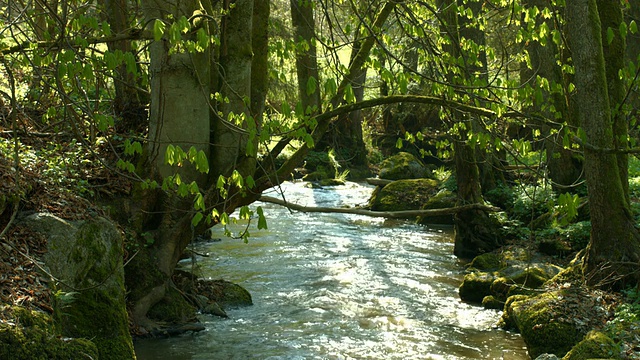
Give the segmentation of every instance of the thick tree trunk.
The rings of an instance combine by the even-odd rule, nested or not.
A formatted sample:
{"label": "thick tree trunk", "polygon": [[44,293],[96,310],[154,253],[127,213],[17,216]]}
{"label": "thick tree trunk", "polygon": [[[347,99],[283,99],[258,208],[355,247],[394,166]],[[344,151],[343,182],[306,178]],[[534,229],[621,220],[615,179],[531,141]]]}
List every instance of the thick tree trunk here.
{"label": "thick tree trunk", "polygon": [[[188,163],[181,167],[166,163],[165,156],[168,145],[180,146],[186,152],[192,146],[208,155],[209,151],[209,67],[210,62],[208,53],[178,53],[170,54],[168,41],[161,39],[150,44],[149,51],[150,55],[151,99],[149,125],[149,142],[148,157],[151,176],[161,183],[163,179],[171,175],[179,174],[184,183],[195,181],[199,184],[204,184],[206,179]],[[152,245],[142,249],[139,257],[134,258],[131,267],[141,269],[145,275],[128,273],[128,284],[135,282],[135,295],[131,296],[133,320],[142,327],[150,328],[154,326],[146,317],[148,309],[163,298],[178,258],[192,237],[190,226],[193,206],[191,199],[180,198],[177,194],[154,190],[141,195],[139,212],[135,220],[141,233],[146,233]],[[189,17],[198,7],[197,1],[168,3],[164,1],[147,0],[141,3],[147,19],[167,19],[169,14],[176,20],[181,16]]]}
{"label": "thick tree trunk", "polygon": [[640,263],[640,241],[626,197],[616,155],[597,150],[614,148],[615,144],[610,102],[609,98],[600,24],[596,0],[574,0],[567,3],[567,19],[569,39],[575,70],[576,100],[582,127],[586,135],[586,142],[591,146],[584,149],[585,161],[585,177],[587,182],[592,229],[584,266],[584,272],[589,284],[604,286],[623,285],[627,283],[637,282],[640,277],[638,270]]}
{"label": "thick tree trunk", "polygon": [[[256,132],[258,125],[250,110],[251,105],[252,63],[253,12],[254,0],[226,0],[225,9],[230,13],[222,20],[220,55],[219,66],[222,70],[219,76],[220,93],[226,100],[218,103],[218,109],[222,115],[214,114],[212,140],[213,146],[211,159],[216,166],[211,174],[215,182],[218,175],[229,176],[240,162],[246,163],[250,159],[255,160],[256,146],[248,149],[249,135]],[[250,165],[240,173],[244,175],[251,175]],[[252,138],[254,145],[256,139]]]}
{"label": "thick tree trunk", "polygon": [[305,110],[305,114],[309,115],[313,115],[321,112],[320,87],[320,81],[318,67],[315,34],[314,5],[312,1],[308,0],[290,0],[292,22],[294,29],[294,41],[300,46],[296,46],[296,68],[299,100]]}
{"label": "thick tree trunk", "polygon": [[[601,24],[601,36],[603,40],[603,52],[605,64],[606,78],[607,82],[614,136],[613,138],[614,146],[619,149],[626,149],[628,145],[628,121],[626,115],[621,108],[622,103],[625,99],[626,93],[625,85],[619,74],[622,69],[624,69],[626,40],[619,32],[620,26],[623,20],[621,4],[619,1],[596,0]],[[627,153],[619,153],[616,157],[624,194],[627,202],[629,202],[628,157]],[[610,44],[607,40],[607,31],[610,28],[615,33]]]}
{"label": "thick tree trunk", "polygon": [[[464,122],[464,126],[459,127],[457,137],[454,141],[454,156],[457,187],[457,205],[462,206],[466,204],[483,203],[480,173],[474,148],[467,143],[468,131],[481,131],[477,121],[460,112],[454,111],[451,121]],[[486,212],[479,210],[470,210],[457,213],[454,219],[455,238],[454,255],[465,258],[471,258],[481,253],[487,252],[497,248],[500,244],[497,234],[497,224],[490,218]],[[461,52],[460,39],[461,34],[455,7],[456,2],[452,0],[438,0],[438,6],[441,11],[441,28],[443,32],[450,40],[450,44],[444,49],[452,59],[469,58]],[[464,81],[468,81],[472,73],[483,68],[470,63],[468,67],[461,68],[460,75],[455,75],[452,68],[447,75],[447,81],[453,84],[459,84]],[[466,30],[466,34],[477,36],[477,34],[471,34],[471,30]],[[457,64],[447,64],[447,66],[453,67]]]}
{"label": "thick tree trunk", "polygon": [[[574,127],[578,126],[575,114],[571,112],[569,98],[560,93],[551,94],[543,88],[537,80],[537,76],[548,81],[551,86],[564,83],[562,71],[557,64],[558,50],[549,33],[545,38],[546,44],[541,46],[540,40],[533,40],[528,42],[525,47],[529,55],[531,69],[524,65],[520,75],[522,82],[530,82],[531,86],[542,91],[542,99],[539,103],[534,97],[533,108],[529,110],[549,119],[555,119],[555,112],[561,113],[568,126]],[[551,128],[543,122],[540,126],[546,139],[543,145],[546,155],[547,168],[554,187],[560,191],[565,191],[578,184],[582,173],[582,162],[577,154],[570,150],[563,147],[561,133],[554,137],[550,135]],[[551,5],[545,0],[527,0],[524,5],[528,8],[535,7],[542,9]],[[554,21],[550,19],[544,19],[540,16],[536,20],[536,28],[545,24],[552,30],[555,26]],[[552,105],[556,112],[551,111]]]}

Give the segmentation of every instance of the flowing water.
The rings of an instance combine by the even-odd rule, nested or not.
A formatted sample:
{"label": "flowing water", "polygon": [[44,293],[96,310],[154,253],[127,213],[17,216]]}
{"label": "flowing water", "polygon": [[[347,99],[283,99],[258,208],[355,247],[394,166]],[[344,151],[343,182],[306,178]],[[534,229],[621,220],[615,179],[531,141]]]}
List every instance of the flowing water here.
{"label": "flowing water", "polygon": [[[461,303],[456,292],[465,270],[453,255],[452,230],[421,226],[409,222],[333,213],[292,213],[278,205],[262,204],[270,230],[258,230],[252,225],[249,243],[224,237],[221,229],[214,228],[214,236],[223,240],[196,245],[197,251],[209,253],[211,257],[198,259],[205,276],[238,282],[252,293],[254,303],[251,307],[228,310],[229,319],[203,315],[199,319],[207,326],[205,331],[169,339],[140,341],[135,344],[139,360],[164,359],[507,359],[529,359],[520,336],[493,328],[500,313]],[[366,202],[373,188],[353,183],[326,189],[311,189],[307,183],[285,183],[282,187],[287,201],[309,206],[352,206]]]}

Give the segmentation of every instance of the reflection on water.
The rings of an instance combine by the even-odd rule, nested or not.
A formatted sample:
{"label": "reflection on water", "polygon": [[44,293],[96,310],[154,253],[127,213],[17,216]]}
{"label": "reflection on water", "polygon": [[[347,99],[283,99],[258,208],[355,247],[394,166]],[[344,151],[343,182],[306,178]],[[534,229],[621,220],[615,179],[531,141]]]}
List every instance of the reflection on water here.
{"label": "reflection on water", "polygon": [[[262,203],[270,230],[253,230],[248,244],[224,237],[221,229],[214,229],[214,235],[223,241],[197,245],[199,252],[208,252],[212,256],[198,260],[205,276],[238,282],[252,293],[255,306],[227,311],[231,319],[200,316],[208,329],[200,333],[171,339],[142,341],[135,345],[140,360],[161,359],[502,359],[529,359],[519,336],[492,328],[500,314],[460,302],[456,292],[464,270],[453,255],[452,232],[448,229],[427,228],[402,221],[378,219],[346,214],[292,213],[281,207]],[[331,189],[311,189],[303,183],[285,183],[282,188],[288,201],[309,206],[352,206],[366,202],[373,188],[352,183]]]}

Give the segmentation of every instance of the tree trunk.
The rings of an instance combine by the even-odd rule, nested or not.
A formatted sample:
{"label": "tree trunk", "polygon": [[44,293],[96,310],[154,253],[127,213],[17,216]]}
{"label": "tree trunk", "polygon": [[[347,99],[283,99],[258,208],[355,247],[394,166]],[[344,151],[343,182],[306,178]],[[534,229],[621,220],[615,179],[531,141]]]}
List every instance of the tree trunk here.
{"label": "tree trunk", "polygon": [[[549,119],[555,119],[555,112],[561,113],[568,126],[574,127],[578,125],[574,115],[569,107],[569,99],[558,93],[551,94],[541,86],[536,77],[548,80],[550,86],[563,83],[563,77],[561,69],[557,64],[558,50],[549,33],[545,39],[546,45],[542,45],[539,40],[529,41],[525,47],[528,53],[531,66],[530,70],[526,65],[521,73],[522,82],[530,81],[535,90],[541,90],[543,95],[539,103],[534,97],[532,110],[542,116]],[[546,152],[547,167],[555,188],[561,191],[565,191],[578,183],[582,172],[582,162],[571,150],[563,148],[561,133],[554,137],[550,136],[550,127],[544,123],[540,124],[546,139],[543,146]],[[525,5],[529,8],[534,6],[541,9],[551,5],[546,0],[527,0]],[[544,19],[540,16],[535,20],[537,28],[545,23],[552,30],[555,26],[552,19]],[[550,110],[552,104],[555,111]]]}
{"label": "tree trunk", "polygon": [[[622,104],[625,99],[626,93],[625,85],[619,74],[624,69],[626,40],[619,32],[620,26],[623,20],[621,4],[619,1],[613,1],[597,0],[597,4],[601,26],[601,37],[603,40],[603,51],[606,75],[613,127],[614,137],[613,136],[614,147],[618,149],[627,149],[628,141],[628,121],[626,115],[621,108]],[[627,153],[619,153],[616,157],[624,194],[627,202],[629,202],[628,157]],[[615,33],[610,44],[607,40],[607,31],[610,28]]]}
{"label": "tree trunk", "polygon": [[294,42],[297,44],[296,49],[296,69],[298,85],[298,96],[306,115],[314,115],[321,112],[320,85],[320,81],[318,68],[315,35],[314,4],[309,0],[291,0],[291,17],[294,30]]}
{"label": "tree trunk", "polygon": [[[146,109],[139,96],[138,83],[135,75],[127,70],[127,64],[121,64],[114,70],[113,79],[115,94],[112,104],[115,114],[121,118],[118,124],[118,129],[124,132],[132,130],[137,131],[141,130],[146,126],[147,116]],[[113,33],[118,34],[124,34],[130,28],[128,20],[128,9],[126,0],[102,0],[103,15],[104,13]],[[129,53],[134,56],[130,40],[121,40],[107,43],[110,52],[120,51],[124,54]]]}
{"label": "tree trunk", "polygon": [[[463,122],[463,126],[459,126],[457,135],[454,141],[454,155],[457,190],[457,206],[462,206],[468,204],[483,203],[480,174],[474,148],[467,143],[468,131],[480,131],[480,126],[474,118],[455,110],[451,116],[451,122]],[[500,241],[497,237],[497,224],[483,210],[468,210],[456,214],[454,223],[455,237],[454,254],[459,257],[466,258],[471,258],[479,254],[493,250],[500,246]],[[438,0],[438,6],[441,12],[441,30],[449,38],[450,42],[444,49],[453,60],[462,57],[469,59],[461,52],[460,40],[461,36],[455,0]],[[455,85],[469,81],[470,73],[478,70],[474,63],[466,66],[456,76],[451,69],[446,76],[448,82]],[[446,64],[452,67],[458,66],[459,62],[455,64]],[[470,30],[466,30],[468,35]]]}
{"label": "tree trunk", "polygon": [[589,284],[609,287],[623,285],[637,282],[640,277],[638,270],[640,263],[640,241],[626,197],[616,155],[599,150],[615,147],[614,133],[603,51],[601,25],[595,0],[574,0],[567,3],[567,19],[569,40],[575,71],[576,102],[582,127],[586,135],[586,141],[589,145],[584,149],[585,163],[585,177],[587,182],[592,229],[583,270]]}
{"label": "tree trunk", "polygon": [[[229,14],[223,18],[221,29],[221,41],[219,66],[222,70],[219,75],[220,93],[226,100],[218,103],[218,109],[221,115],[214,113],[212,141],[214,145],[211,158],[216,167],[213,171],[212,176],[215,181],[219,175],[230,176],[232,172],[240,162],[247,163],[251,159],[255,160],[257,149],[256,142],[257,122],[250,112],[252,77],[252,59],[253,55],[252,44],[253,10],[254,4],[253,0],[225,0],[225,9]],[[245,175],[251,175],[251,165],[241,171]],[[248,148],[250,140],[254,146]],[[252,131],[254,136],[249,140]]]}
{"label": "tree trunk", "polygon": [[[189,164],[180,167],[166,163],[165,154],[169,144],[180,146],[186,152],[192,146],[209,154],[209,89],[208,85],[210,60],[207,53],[169,53],[169,42],[163,39],[150,43],[149,51],[150,55],[151,99],[149,125],[149,146],[148,155],[151,177],[159,181],[171,175],[179,174],[184,183],[194,181],[203,185],[206,179]],[[190,228],[193,205],[191,199],[181,198],[175,193],[155,190],[141,195],[139,212],[135,220],[139,227],[138,231],[146,233],[152,245],[141,249],[140,255],[134,258],[130,267],[142,269],[139,273],[128,272],[128,284],[135,283],[135,290],[130,297],[133,320],[142,327],[153,328],[154,324],[146,318],[147,310],[163,298],[175,266],[182,252],[193,236]],[[170,14],[175,20],[182,16],[189,17],[197,8],[197,1],[169,3],[165,1],[147,0],[141,3],[146,19],[167,19]]]}

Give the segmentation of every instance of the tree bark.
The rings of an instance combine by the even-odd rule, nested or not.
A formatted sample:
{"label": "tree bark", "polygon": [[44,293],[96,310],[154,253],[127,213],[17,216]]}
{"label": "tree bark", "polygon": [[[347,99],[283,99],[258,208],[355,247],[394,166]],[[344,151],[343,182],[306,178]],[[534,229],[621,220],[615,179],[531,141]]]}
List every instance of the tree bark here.
{"label": "tree bark", "polygon": [[[137,131],[141,130],[146,125],[147,117],[146,109],[140,97],[138,82],[135,75],[127,70],[127,64],[121,64],[114,70],[113,79],[113,84],[115,91],[115,96],[112,103],[115,114],[121,117],[118,128],[124,132],[132,130]],[[130,27],[128,21],[129,9],[125,0],[101,0],[104,13],[113,33],[118,34],[125,34]],[[124,54],[129,53],[135,56],[132,51],[131,40],[125,39],[107,43],[110,52],[120,51]]]}
{"label": "tree bark", "polygon": [[[479,131],[479,125],[474,123],[473,117],[455,110],[451,114],[451,123],[459,121],[458,132],[454,142],[454,157],[457,188],[457,205],[462,206],[468,204],[483,203],[480,174],[474,149],[467,141],[469,131]],[[502,244],[497,236],[497,224],[490,218],[486,212],[479,209],[457,212],[454,218],[455,241],[454,248],[454,254],[459,257],[466,258],[471,258],[479,254],[493,250]],[[455,0],[438,0],[438,7],[441,12],[441,30],[448,37],[449,43],[443,48],[453,60],[467,57],[461,50],[460,42],[461,36]],[[454,68],[459,65],[450,63],[445,65],[451,67],[446,76],[448,82],[455,85],[469,81],[470,72],[475,71],[473,66],[463,67],[458,74],[454,74]]]}
{"label": "tree bark", "polygon": [[314,3],[309,0],[290,0],[292,22],[294,29],[294,42],[297,44],[296,49],[296,68],[299,100],[305,110],[305,114],[311,116],[321,112],[320,85],[320,80],[318,68],[315,34]]}
{"label": "tree bark", "polygon": [[[225,9],[229,14],[223,18],[221,29],[221,41],[219,66],[222,70],[219,76],[220,94],[227,99],[217,104],[219,112],[214,114],[212,140],[213,146],[211,158],[216,167],[211,174],[215,182],[219,175],[230,176],[239,162],[245,162],[247,158],[255,159],[256,147],[248,150],[249,134],[257,129],[258,125],[255,118],[250,114],[251,98],[253,48],[252,50],[253,0],[225,0]],[[249,165],[242,175],[250,175]],[[255,137],[250,140],[255,143]]]}
{"label": "tree bark", "polygon": [[[631,283],[637,283],[640,278],[639,268],[640,260],[640,237],[634,226],[633,218],[625,195],[616,155],[593,150],[589,147],[584,149],[585,163],[585,177],[587,182],[592,229],[583,270],[589,284],[610,287],[621,286]],[[575,72],[576,102],[582,127],[586,135],[586,142],[598,148],[611,148],[615,146],[614,134],[601,33],[601,27],[596,0],[573,0],[566,3],[567,13],[568,35]]]}
{"label": "tree bark", "polygon": [[[209,61],[208,53],[169,53],[169,43],[164,39],[150,43],[149,50],[151,63],[149,69],[152,88],[149,123],[149,144],[148,155],[151,177],[159,181],[171,175],[179,174],[183,182],[195,181],[202,185],[207,179],[189,164],[180,167],[166,163],[165,154],[169,144],[180,146],[186,151],[192,146],[209,154]],[[193,206],[191,199],[180,198],[177,194],[153,190],[141,195],[139,212],[135,220],[139,226],[138,231],[147,233],[153,238],[153,244],[147,248],[134,261],[148,261],[143,267],[149,281],[136,283],[142,289],[136,289],[137,296],[131,298],[133,320],[142,327],[153,328],[154,324],[146,318],[148,309],[163,298],[175,266],[183,250],[191,239],[190,223]],[[141,4],[147,20],[189,17],[198,7],[196,1],[169,2],[162,0],[145,0]],[[139,276],[131,273],[128,278]]]}

